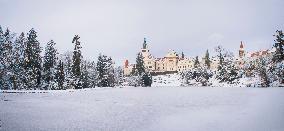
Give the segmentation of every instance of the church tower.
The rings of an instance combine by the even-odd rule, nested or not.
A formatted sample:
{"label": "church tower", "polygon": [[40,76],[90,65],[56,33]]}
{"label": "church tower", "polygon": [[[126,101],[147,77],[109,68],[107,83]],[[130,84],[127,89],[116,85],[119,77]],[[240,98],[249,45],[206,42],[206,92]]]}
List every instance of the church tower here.
{"label": "church tower", "polygon": [[244,45],[242,41],[241,42],[239,52],[239,57],[242,58],[245,56],[244,47]]}
{"label": "church tower", "polygon": [[146,38],[144,38],[143,46],[142,47],[141,51],[142,55],[144,58],[149,56],[150,55],[149,52],[148,46],[146,40]]}

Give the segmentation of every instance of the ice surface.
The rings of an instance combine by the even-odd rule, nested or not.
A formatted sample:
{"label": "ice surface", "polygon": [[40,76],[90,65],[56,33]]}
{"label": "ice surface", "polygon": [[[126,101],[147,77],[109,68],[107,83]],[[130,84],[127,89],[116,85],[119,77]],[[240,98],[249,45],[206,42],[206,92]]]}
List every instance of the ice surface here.
{"label": "ice surface", "polygon": [[39,131],[43,130],[52,131],[60,131],[64,130],[83,131],[124,131],[186,131],[206,131],[210,130],[221,131],[242,131],[246,130],[253,131],[265,131],[269,130],[276,131],[284,131],[284,88],[231,88],[189,87],[175,87],[143,88],[127,87],[129,88],[110,88],[69,91],[49,91],[49,93],[0,93],[0,131]]}

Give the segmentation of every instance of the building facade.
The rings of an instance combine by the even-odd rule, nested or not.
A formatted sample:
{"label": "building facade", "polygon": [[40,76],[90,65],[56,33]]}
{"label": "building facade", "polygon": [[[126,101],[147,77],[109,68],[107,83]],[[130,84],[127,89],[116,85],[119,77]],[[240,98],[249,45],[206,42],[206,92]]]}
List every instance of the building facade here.
{"label": "building facade", "polygon": [[[144,39],[143,45],[142,47],[140,52],[141,52],[143,57],[144,65],[147,71],[153,73],[168,73],[179,72],[193,68],[193,63],[192,59],[188,58],[185,58],[183,54],[180,57],[174,50],[170,50],[163,58],[155,58],[150,52],[149,47],[148,49],[148,44],[145,38]],[[130,65],[128,60],[125,60],[124,69],[124,74],[125,76],[129,76],[134,68],[135,68],[135,64],[132,64]]]}
{"label": "building facade", "polygon": [[[150,52],[146,39],[144,38],[143,46],[142,47],[140,51],[142,53],[144,64],[145,67],[148,72],[160,74],[165,73],[175,73],[184,71],[189,70],[194,68],[194,59],[190,58],[186,58],[183,53],[180,55],[176,52],[174,50],[170,50],[164,57],[160,58],[155,58]],[[244,43],[241,41],[239,48],[238,55],[234,57],[233,58],[233,63],[238,69],[242,69],[245,65],[246,62],[250,62],[260,57],[266,57],[270,55],[272,50],[266,50],[248,53],[249,52],[245,52]],[[129,64],[129,60],[125,60],[124,69],[124,74],[125,76],[129,76],[132,72],[133,68],[135,68],[135,64]],[[219,59],[217,56],[213,57],[210,58],[210,69],[213,70],[217,70],[219,65]],[[200,62],[201,66],[205,64],[205,58],[202,58]]]}

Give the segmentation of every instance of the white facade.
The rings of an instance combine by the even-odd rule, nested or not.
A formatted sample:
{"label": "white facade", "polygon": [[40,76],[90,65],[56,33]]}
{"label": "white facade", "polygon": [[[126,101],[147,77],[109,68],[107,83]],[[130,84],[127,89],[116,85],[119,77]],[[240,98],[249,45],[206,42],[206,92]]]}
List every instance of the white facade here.
{"label": "white facade", "polygon": [[[156,58],[150,54],[150,52],[148,48],[148,46],[145,39],[144,40],[143,47],[141,48],[141,52],[143,57],[144,65],[148,72],[179,72],[193,68],[193,63],[192,59],[186,58],[181,58],[174,50],[170,50],[163,58]],[[125,61],[127,61],[124,67],[124,75],[130,75],[132,70],[135,65],[128,65],[128,60]]]}

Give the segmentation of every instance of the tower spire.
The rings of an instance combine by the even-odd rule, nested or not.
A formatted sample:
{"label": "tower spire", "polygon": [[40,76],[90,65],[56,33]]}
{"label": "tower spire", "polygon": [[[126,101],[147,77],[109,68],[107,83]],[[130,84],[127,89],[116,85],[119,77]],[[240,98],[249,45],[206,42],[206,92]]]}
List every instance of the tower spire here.
{"label": "tower spire", "polygon": [[244,51],[244,45],[242,41],[241,42],[239,52],[239,57],[242,58],[243,58],[245,54]]}
{"label": "tower spire", "polygon": [[148,48],[147,47],[146,37],[145,39],[144,37],[143,48],[144,49]]}
{"label": "tower spire", "polygon": [[241,40],[240,48],[243,49],[244,47],[243,42]]}

